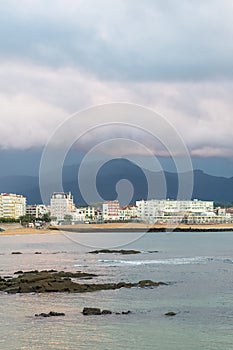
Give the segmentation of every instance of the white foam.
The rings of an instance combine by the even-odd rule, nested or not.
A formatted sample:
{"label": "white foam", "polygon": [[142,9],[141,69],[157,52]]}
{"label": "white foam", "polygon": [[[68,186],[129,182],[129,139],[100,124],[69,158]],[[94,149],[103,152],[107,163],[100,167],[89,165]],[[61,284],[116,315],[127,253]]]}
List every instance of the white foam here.
{"label": "white foam", "polygon": [[124,265],[128,266],[149,265],[178,265],[197,264],[204,263],[208,261],[208,257],[194,257],[192,258],[171,258],[167,259],[149,260],[133,260],[129,261],[125,260],[98,260],[98,263],[103,264],[105,264],[109,266],[120,266]]}
{"label": "white foam", "polygon": [[[233,260],[229,258],[224,257],[215,257],[198,256],[194,257],[180,257],[163,259],[149,260],[121,260],[113,259],[115,260],[100,259],[94,264],[97,266],[106,266],[110,267],[125,266],[129,266],[152,265],[182,265],[201,264],[205,264],[211,262],[220,262],[228,264],[233,264]],[[89,266],[86,264],[76,264],[73,266],[80,267]]]}

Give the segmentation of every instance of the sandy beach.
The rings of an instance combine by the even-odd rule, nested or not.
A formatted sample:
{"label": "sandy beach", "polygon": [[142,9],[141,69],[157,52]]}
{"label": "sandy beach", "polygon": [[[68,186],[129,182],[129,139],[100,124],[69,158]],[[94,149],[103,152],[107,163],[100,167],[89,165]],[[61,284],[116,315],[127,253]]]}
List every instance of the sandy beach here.
{"label": "sandy beach", "polygon": [[233,230],[233,224],[223,224],[215,225],[217,224],[195,225],[189,225],[181,224],[177,226],[168,225],[164,224],[150,225],[143,223],[106,223],[104,224],[88,224],[66,225],[52,227],[43,229],[27,228],[23,227],[18,224],[4,224],[0,225],[0,226],[4,231],[0,232],[0,236],[11,235],[41,234],[54,234],[58,233],[63,230],[65,231],[82,232],[111,232],[124,231],[128,232],[151,231],[155,230],[156,232],[167,230],[173,230],[178,228],[181,231],[229,231]]}
{"label": "sandy beach", "polygon": [[0,236],[11,235],[19,235],[36,234],[44,234],[60,232],[58,231],[46,229],[42,229],[40,230],[33,228],[25,228],[21,227],[23,228],[11,229],[7,229],[4,231],[0,232]]}
{"label": "sandy beach", "polygon": [[45,229],[27,228],[26,228],[19,224],[14,224],[14,223],[12,224],[0,224],[0,228],[4,230],[5,231],[0,232],[0,236],[9,235],[17,235],[34,234],[41,234],[52,233],[56,233],[56,230]]}

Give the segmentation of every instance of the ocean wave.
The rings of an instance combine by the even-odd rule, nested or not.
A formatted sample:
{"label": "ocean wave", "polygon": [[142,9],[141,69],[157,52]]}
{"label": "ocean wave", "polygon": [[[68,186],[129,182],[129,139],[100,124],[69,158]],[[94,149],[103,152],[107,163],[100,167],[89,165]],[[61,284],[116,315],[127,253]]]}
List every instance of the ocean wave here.
{"label": "ocean wave", "polygon": [[[181,257],[161,259],[151,260],[123,260],[111,259],[113,260],[105,259],[100,259],[95,262],[95,265],[98,266],[117,267],[120,266],[129,266],[152,265],[182,265],[203,264],[210,263],[219,262],[227,264],[233,264],[233,260],[229,258],[223,257],[211,257],[201,256],[197,256],[195,257]],[[76,264],[73,266],[80,267],[86,267],[89,265],[87,264]]]}
{"label": "ocean wave", "polygon": [[225,258],[224,260],[223,258],[223,262],[229,264],[233,264],[233,260],[229,258]]}
{"label": "ocean wave", "polygon": [[108,266],[121,266],[125,265],[128,266],[149,265],[177,265],[198,264],[205,263],[207,262],[209,258],[205,257],[194,257],[192,258],[172,258],[166,259],[146,260],[105,260],[107,259],[102,260],[98,260],[98,263],[107,265]]}

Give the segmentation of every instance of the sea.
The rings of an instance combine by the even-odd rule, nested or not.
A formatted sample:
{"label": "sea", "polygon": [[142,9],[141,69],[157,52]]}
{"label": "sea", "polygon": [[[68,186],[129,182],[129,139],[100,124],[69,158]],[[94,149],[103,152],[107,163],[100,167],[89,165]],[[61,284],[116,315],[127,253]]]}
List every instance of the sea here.
{"label": "sea", "polygon": [[[29,294],[12,294],[0,293],[0,349],[31,349],[65,349],[110,350],[127,349],[174,350],[233,350],[233,232],[183,232],[145,233],[141,234],[131,233],[59,233],[7,236],[0,236],[0,276],[12,276],[15,271],[20,270],[25,271],[51,269],[69,271],[80,271],[94,273],[99,276],[85,283],[119,282],[120,281],[135,282],[146,279],[165,282],[169,285],[143,289],[137,288],[102,291],[78,294],[67,293]],[[131,255],[109,254],[90,254],[89,252],[97,248],[132,249],[141,250],[140,254]],[[95,307],[111,310],[116,313],[129,310],[132,312],[126,315],[118,314],[95,316],[85,316],[81,313],[84,307]],[[49,311],[64,312],[66,316],[43,318],[34,316],[36,314]],[[177,313],[172,317],[164,316],[169,311]],[[13,250],[23,254],[12,254]]]}

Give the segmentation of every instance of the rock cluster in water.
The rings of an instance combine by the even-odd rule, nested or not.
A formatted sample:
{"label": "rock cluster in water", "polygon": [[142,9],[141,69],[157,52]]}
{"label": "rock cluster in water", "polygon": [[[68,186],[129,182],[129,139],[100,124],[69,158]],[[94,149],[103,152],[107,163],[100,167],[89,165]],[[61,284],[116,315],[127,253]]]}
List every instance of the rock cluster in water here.
{"label": "rock cluster in water", "polygon": [[35,314],[36,317],[48,317],[61,316],[65,316],[65,313],[61,312],[50,311],[49,313],[45,313]]}
{"label": "rock cluster in water", "polygon": [[91,254],[108,253],[115,253],[124,255],[137,254],[141,253],[141,251],[135,250],[122,250],[124,249],[119,250],[115,250],[103,249],[99,249],[101,250],[96,250],[88,252]]}
{"label": "rock cluster in water", "polygon": [[142,288],[153,287],[157,287],[161,285],[167,285],[165,282],[156,282],[149,280],[144,280],[134,283],[125,282],[113,283],[104,283],[96,284],[78,283],[73,279],[90,279],[97,276],[93,274],[85,273],[79,271],[74,273],[72,272],[66,272],[62,271],[58,272],[54,270],[46,270],[40,271],[34,270],[36,271],[26,271],[28,272],[18,271],[15,273],[16,277],[8,278],[4,278],[0,277],[0,291],[6,292],[11,294],[18,293],[34,293],[63,292],[78,293],[93,292],[103,290],[114,290],[122,288],[127,288],[138,287]]}
{"label": "rock cluster in water", "polygon": [[165,317],[166,316],[172,317],[176,315],[176,313],[172,311],[165,313]]}
{"label": "rock cluster in water", "polygon": [[[100,308],[84,307],[82,314],[86,316],[93,315],[107,315],[112,314],[114,313],[110,310],[105,310],[107,309],[101,310]],[[114,314],[118,315],[123,314],[121,315],[126,315],[131,313],[131,311],[129,310],[127,311],[117,312]]]}

